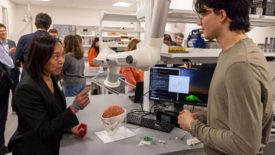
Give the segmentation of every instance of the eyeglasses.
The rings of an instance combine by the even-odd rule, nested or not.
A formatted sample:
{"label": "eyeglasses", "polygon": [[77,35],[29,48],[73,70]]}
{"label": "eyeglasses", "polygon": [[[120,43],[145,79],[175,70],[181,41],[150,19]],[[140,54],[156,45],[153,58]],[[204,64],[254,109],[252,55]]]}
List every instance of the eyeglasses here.
{"label": "eyeglasses", "polygon": [[64,59],[65,57],[65,55],[62,51],[61,55],[60,53],[53,53],[51,57],[52,59],[57,60],[55,61],[62,59],[60,58]]}

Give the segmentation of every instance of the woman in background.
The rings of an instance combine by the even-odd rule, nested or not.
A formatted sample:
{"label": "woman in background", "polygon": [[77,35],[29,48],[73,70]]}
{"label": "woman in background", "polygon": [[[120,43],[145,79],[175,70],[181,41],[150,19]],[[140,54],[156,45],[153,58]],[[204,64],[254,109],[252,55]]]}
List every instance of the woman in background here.
{"label": "woman in background", "polygon": [[77,34],[75,36],[78,40],[81,46],[82,46],[83,42],[83,40],[81,36]]}
{"label": "woman in background", "polygon": [[[143,82],[144,80],[144,71],[140,69],[138,69],[134,67],[123,67],[123,69],[122,67],[120,71],[124,76],[126,81],[131,84],[130,86],[129,84],[129,88],[128,92],[129,92],[133,91],[135,87],[132,87],[137,85],[135,84],[138,82]],[[131,51],[136,49],[136,45],[141,41],[138,39],[133,39],[128,45],[128,51]],[[133,86],[131,86],[132,84]]]}
{"label": "woman in background", "polygon": [[99,39],[97,36],[93,41],[93,42],[90,49],[88,53],[88,59],[90,68],[91,67],[97,67],[99,66],[94,64],[94,60],[97,56],[99,53]]}
{"label": "woman in background", "polygon": [[80,136],[77,129],[79,124],[78,120],[75,114],[81,109],[85,108],[89,103],[88,92],[84,91],[77,95],[72,105],[66,108],[66,100],[61,90],[59,89],[55,75],[60,74],[64,61],[64,51],[62,45],[55,39],[48,35],[46,36],[35,36],[30,45],[30,50],[27,57],[26,66],[29,72],[22,79],[17,87],[15,94],[15,101],[18,117],[18,126],[16,131],[9,142],[9,148],[12,152],[13,155],[58,155],[59,153],[60,141],[65,130],[71,130],[76,135]]}
{"label": "woman in background", "polygon": [[83,57],[84,55],[83,49],[77,37],[73,35],[69,35],[64,38],[65,57],[65,61],[62,69],[63,81],[63,86],[62,84],[63,91],[65,96],[73,96],[77,95],[80,91],[84,89],[86,84],[86,79],[84,75],[84,70],[85,66]]}
{"label": "woman in background", "polygon": [[168,34],[164,34],[164,38],[163,43],[167,45],[168,46],[172,46],[173,41],[172,40],[171,36]]}

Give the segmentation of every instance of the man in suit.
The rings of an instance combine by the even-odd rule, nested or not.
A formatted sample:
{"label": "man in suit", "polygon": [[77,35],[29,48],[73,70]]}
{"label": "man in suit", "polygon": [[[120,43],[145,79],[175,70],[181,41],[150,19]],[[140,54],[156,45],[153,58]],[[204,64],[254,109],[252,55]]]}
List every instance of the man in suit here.
{"label": "man in suit", "polygon": [[[11,79],[13,80],[12,91],[12,111],[15,112],[16,112],[16,110],[14,100],[14,95],[16,87],[19,82],[19,78],[20,72],[19,68],[15,65],[15,61],[14,64],[14,68],[10,70]],[[7,39],[7,41],[8,45],[11,58],[14,60],[16,49],[16,43],[12,40]]]}
{"label": "man in suit", "polygon": [[[9,55],[10,55],[13,60],[15,55],[16,49],[16,43],[14,41],[7,39],[7,35],[6,31],[2,31],[1,33],[0,31],[0,39],[6,42],[8,46]],[[13,97],[14,95],[15,89],[19,81],[19,78],[20,72],[19,68],[15,65],[13,69],[9,70],[10,75],[13,81],[12,90],[12,95]],[[15,111],[14,100],[12,96],[12,110],[14,113]],[[3,26],[0,26],[1,27],[5,29]]]}
{"label": "man in suit", "polygon": [[[14,63],[15,66],[14,67],[11,71],[10,74],[13,81],[12,90],[12,111],[15,112],[16,112],[16,110],[14,100],[14,95],[16,87],[19,82],[20,71],[18,67],[18,66],[15,65],[15,62]],[[7,39],[7,41],[9,48],[10,55],[13,60],[14,60],[16,48],[16,43],[12,40]]]}
{"label": "man in suit", "polygon": [[37,29],[37,31],[36,32],[24,35],[19,39],[18,44],[16,51],[14,60],[15,60],[17,66],[21,67],[22,64],[23,66],[23,71],[21,77],[21,79],[24,75],[25,70],[24,68],[24,64],[25,58],[28,52],[28,48],[30,43],[34,37],[34,36],[49,35],[49,34],[47,31],[51,25],[52,23],[51,17],[48,14],[44,13],[38,13],[35,18],[35,25]]}
{"label": "man in suit", "polygon": [[[5,25],[0,23],[0,64],[4,70],[10,74],[11,74],[11,71],[14,70],[14,64],[12,59],[10,55],[14,54],[15,53],[15,49],[13,48],[9,48],[9,44],[6,35],[6,27]],[[5,130],[5,126],[7,118],[8,107],[9,95],[9,89],[2,94],[0,96],[0,155],[7,153],[7,148],[5,145],[5,140],[4,136]],[[10,44],[12,44],[11,41]]]}

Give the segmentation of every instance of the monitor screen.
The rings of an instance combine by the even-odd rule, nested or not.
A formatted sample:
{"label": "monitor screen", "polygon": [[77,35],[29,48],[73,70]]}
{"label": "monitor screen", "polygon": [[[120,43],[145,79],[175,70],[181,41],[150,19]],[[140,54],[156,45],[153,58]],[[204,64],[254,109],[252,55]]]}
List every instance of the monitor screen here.
{"label": "monitor screen", "polygon": [[179,103],[195,105],[200,106],[207,106],[208,94],[210,84],[212,76],[213,71],[208,69],[192,69],[180,68],[160,67],[156,66],[151,68],[150,73],[150,86],[149,99],[156,101],[165,101]]}

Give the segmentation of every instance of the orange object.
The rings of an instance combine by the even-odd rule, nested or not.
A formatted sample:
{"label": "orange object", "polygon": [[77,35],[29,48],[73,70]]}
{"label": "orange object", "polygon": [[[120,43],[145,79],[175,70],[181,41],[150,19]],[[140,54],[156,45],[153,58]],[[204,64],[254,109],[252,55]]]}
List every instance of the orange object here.
{"label": "orange object", "polygon": [[122,107],[118,105],[112,105],[108,107],[104,110],[102,117],[104,118],[108,118],[120,115],[120,114],[124,113],[124,111]]}
{"label": "orange object", "polygon": [[[144,72],[143,70],[132,67],[123,67],[123,69],[122,67],[120,71],[124,76],[126,81],[131,84],[135,86],[136,86],[136,83],[139,82],[143,82],[144,80]],[[131,90],[134,88],[130,86],[129,85],[129,90]]]}
{"label": "orange object", "polygon": [[100,65],[95,65],[94,62],[95,57],[96,58],[98,54],[96,52],[95,48],[90,48],[89,53],[88,51],[88,56],[89,66],[93,67],[97,67]]}

